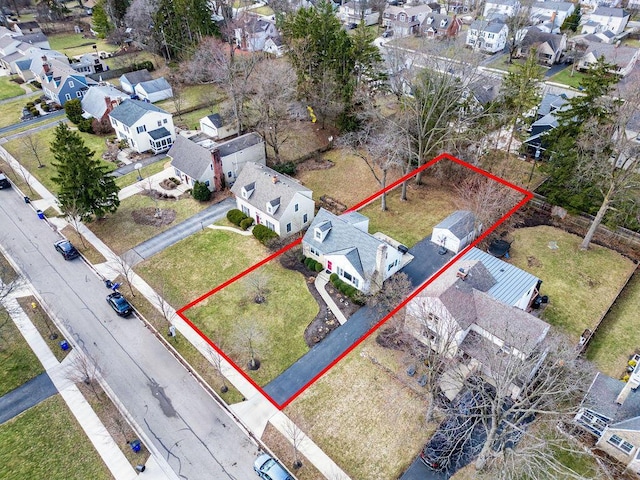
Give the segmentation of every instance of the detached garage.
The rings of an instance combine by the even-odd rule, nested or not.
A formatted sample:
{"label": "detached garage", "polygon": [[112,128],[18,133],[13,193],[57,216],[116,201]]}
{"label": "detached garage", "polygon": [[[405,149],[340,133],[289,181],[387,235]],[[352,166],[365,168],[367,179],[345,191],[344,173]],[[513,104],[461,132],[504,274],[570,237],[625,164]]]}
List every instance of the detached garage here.
{"label": "detached garage", "polygon": [[436,244],[447,249],[455,254],[459,252],[473,241],[482,229],[482,225],[476,225],[476,216],[470,211],[460,210],[453,213],[435,226],[431,237],[431,241]]}

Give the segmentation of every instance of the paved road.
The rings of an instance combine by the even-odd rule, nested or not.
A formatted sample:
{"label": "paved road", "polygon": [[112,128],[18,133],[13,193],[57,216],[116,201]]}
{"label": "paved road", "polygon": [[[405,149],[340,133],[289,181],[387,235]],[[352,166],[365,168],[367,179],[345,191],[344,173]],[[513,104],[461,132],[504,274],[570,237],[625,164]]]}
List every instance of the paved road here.
{"label": "paved road", "polygon": [[105,301],[107,292],[102,281],[79,259],[66,262],[54,251],[52,244],[58,237],[13,190],[1,190],[0,195],[0,242],[38,292],[44,305],[58,317],[76,344],[83,348],[98,364],[107,383],[138,425],[143,439],[150,439],[150,447],[167,461],[162,463],[173,478],[231,480],[254,479],[252,464],[257,454],[257,446],[222,408],[200,385],[135,316],[125,319],[116,316]]}
{"label": "paved road", "polygon": [[[346,323],[333,331],[321,342],[315,345],[302,357],[280,375],[264,387],[265,392],[276,402],[282,405],[313,379],[327,368],[332,362],[346,351],[373,328],[388,313],[378,311],[365,305],[351,316]],[[415,259],[402,270],[408,275],[414,288],[418,287],[428,278],[436,272],[452,258],[453,254],[437,255],[438,247],[427,238],[414,246],[410,251]]]}
{"label": "paved road", "polygon": [[45,372],[30,380],[19,387],[1,397],[0,398],[0,425],[17,415],[38,404],[42,401],[56,394],[57,390],[47,373]]}
{"label": "paved road", "polygon": [[155,155],[130,164],[125,165],[114,170],[109,174],[115,177],[119,177],[135,171],[135,164],[139,163],[144,167],[158,162],[166,159],[167,157],[166,152],[161,154]]}
{"label": "paved road", "polygon": [[20,129],[33,124],[40,122],[44,120],[52,120],[65,116],[65,110],[58,110],[60,111],[53,112],[45,116],[37,117],[33,119],[24,121],[16,124],[10,125],[6,127],[0,128],[0,136],[4,136],[5,134],[10,132],[14,130]]}
{"label": "paved road", "polygon": [[235,207],[235,202],[233,198],[229,198],[209,207],[175,226],[140,244],[128,251],[123,256],[131,266],[133,266],[198,231],[203,229],[214,222],[223,218],[228,210]]}

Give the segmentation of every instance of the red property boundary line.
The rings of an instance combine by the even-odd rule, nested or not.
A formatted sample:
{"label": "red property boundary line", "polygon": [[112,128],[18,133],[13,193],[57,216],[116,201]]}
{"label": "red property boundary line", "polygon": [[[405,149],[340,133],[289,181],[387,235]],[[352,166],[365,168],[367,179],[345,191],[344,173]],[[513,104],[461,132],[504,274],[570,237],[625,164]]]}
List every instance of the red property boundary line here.
{"label": "red property boundary line", "polygon": [[469,251],[499,227],[508,218],[533,198],[533,193],[479,168],[469,164],[449,154],[442,154],[399,179],[347,210],[347,212],[356,211],[378,199],[382,194],[386,193],[430,167],[443,160],[449,160],[514,190],[523,195],[523,199],[514,206],[502,217],[468,246],[456,255],[439,270],[429,278],[386,316],[375,324],[372,328],[309,381],[285,402],[280,404],[273,400],[256,382],[216,345],[194,324],[186,316],[184,312],[233,283],[303,242],[301,237],[247,269],[189,303],[176,312],[199,336],[227,361],[271,403],[278,409],[282,410],[366,339],[382,325],[425,289],[431,283]]}

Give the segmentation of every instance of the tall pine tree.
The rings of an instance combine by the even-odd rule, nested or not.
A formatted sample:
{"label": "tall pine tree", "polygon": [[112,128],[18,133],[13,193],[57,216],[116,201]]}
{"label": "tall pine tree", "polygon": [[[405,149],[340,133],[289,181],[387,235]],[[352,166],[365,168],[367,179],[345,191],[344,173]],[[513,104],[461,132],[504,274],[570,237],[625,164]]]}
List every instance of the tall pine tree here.
{"label": "tall pine tree", "polygon": [[66,123],[60,122],[55,130],[55,139],[52,143],[51,150],[54,155],[54,160],[52,164],[56,169],[56,175],[51,179],[58,187],[58,199],[64,212],[73,212],[83,220],[89,220],[102,217],[109,212],[115,212],[119,205],[118,188],[113,177],[108,175],[108,169],[95,158],[95,152],[88,148],[78,133],[70,130]]}

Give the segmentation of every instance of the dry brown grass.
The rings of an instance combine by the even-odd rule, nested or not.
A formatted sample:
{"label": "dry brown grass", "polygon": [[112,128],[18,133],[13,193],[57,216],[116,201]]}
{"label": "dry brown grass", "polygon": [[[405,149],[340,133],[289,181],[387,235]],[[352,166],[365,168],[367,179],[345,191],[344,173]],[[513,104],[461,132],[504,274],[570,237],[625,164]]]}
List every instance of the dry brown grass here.
{"label": "dry brown grass", "polygon": [[[64,338],[61,333],[44,310],[35,297],[31,296],[17,298],[21,307],[32,322],[45,342],[49,347],[59,362],[62,362],[67,355],[71,352],[71,347],[69,344],[69,349],[65,351],[60,348],[60,343]],[[51,337],[55,334],[55,337]]]}
{"label": "dry brown grass", "polygon": [[305,433],[325,451],[350,477],[355,479],[396,478],[409,466],[422,446],[434,431],[435,425],[425,425],[423,414],[425,410],[425,399],[420,393],[420,387],[412,387],[406,376],[400,352],[388,350],[377,345],[372,336],[342,360],[327,374],[314,384],[289,406],[285,411],[291,418],[302,418],[308,427]]}
{"label": "dry brown grass", "polygon": [[[318,150],[328,146],[330,136],[337,137],[337,132],[330,128],[320,129],[319,125],[306,121],[292,121],[287,124],[287,139],[280,147],[281,162],[286,162],[291,161],[295,162]],[[269,158],[274,158],[273,149],[267,145],[267,154]]]}
{"label": "dry brown grass", "polygon": [[298,480],[325,480],[325,478],[302,454],[298,453],[298,457],[303,466],[295,470],[292,468],[294,461],[293,448],[290,441],[282,434],[269,422],[261,438],[261,439],[275,454],[278,458],[289,470],[294,472]]}

